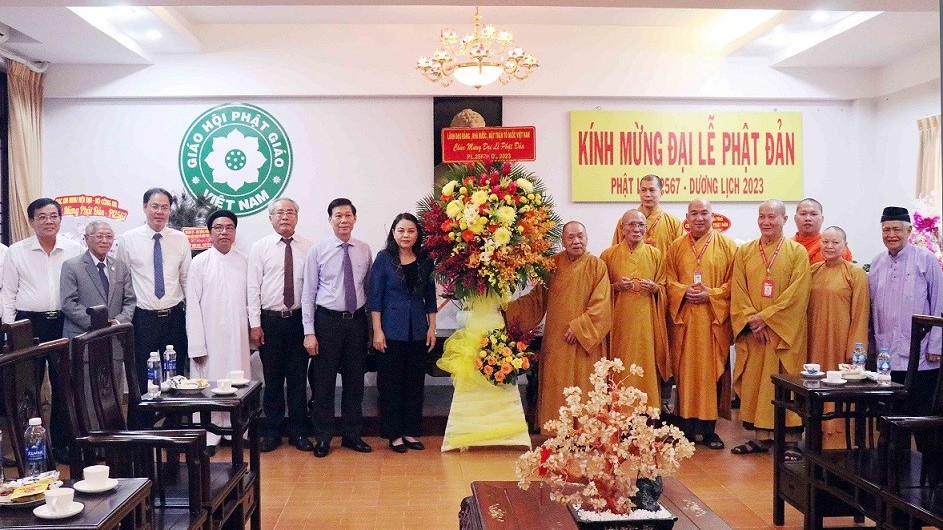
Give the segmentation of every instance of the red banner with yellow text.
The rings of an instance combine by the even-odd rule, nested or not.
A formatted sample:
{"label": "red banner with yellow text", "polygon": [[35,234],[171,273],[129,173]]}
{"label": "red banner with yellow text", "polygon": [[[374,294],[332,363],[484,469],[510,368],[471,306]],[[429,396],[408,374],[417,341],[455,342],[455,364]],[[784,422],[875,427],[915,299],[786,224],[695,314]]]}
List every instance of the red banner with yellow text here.
{"label": "red banner with yellow text", "polygon": [[55,200],[61,205],[63,212],[63,216],[90,217],[103,217],[111,220],[122,221],[126,219],[128,214],[127,210],[120,208],[118,204],[118,200],[104,196],[98,195],[91,196],[84,194],[77,195],[56,196]]}
{"label": "red banner with yellow text", "polygon": [[800,112],[673,112],[651,111],[571,111],[571,169],[572,201],[577,202],[633,202],[638,200],[638,182],[644,176],[652,173],[662,178],[664,185],[662,201],[686,203],[697,196],[713,201],[758,202],[773,199],[795,201],[803,198],[802,150],[802,121]]}
{"label": "red banner with yellow text", "polygon": [[479,161],[489,155],[494,161],[532,161],[536,160],[535,127],[531,126],[514,127],[447,128],[441,130],[442,163],[461,163]]}

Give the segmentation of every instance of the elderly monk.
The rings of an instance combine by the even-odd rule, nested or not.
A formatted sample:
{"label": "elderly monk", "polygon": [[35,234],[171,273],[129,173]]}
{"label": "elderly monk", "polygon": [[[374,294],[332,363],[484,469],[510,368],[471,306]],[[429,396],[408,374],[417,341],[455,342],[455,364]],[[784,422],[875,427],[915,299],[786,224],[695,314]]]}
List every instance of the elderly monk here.
{"label": "elderly monk", "polygon": [[510,303],[507,309],[508,321],[526,329],[535,328],[546,313],[538,382],[538,422],[542,423],[558,417],[558,411],[565,403],[563,388],[578,385],[585,393],[591,390],[589,379],[594,363],[607,355],[607,336],[612,326],[612,310],[609,280],[605,263],[587,251],[588,238],[584,224],[571,220],[563,228],[562,238],[564,251],[554,255],[555,269],[547,286],[538,286],[526,295]]}
{"label": "elderly monk", "polygon": [[725,445],[715,431],[718,414],[718,382],[724,372],[731,342],[730,317],[730,283],[736,246],[734,241],[712,229],[713,215],[711,205],[706,199],[695,199],[689,204],[686,217],[690,227],[690,233],[676,240],[669,246],[666,257],[667,293],[669,321],[669,348],[672,355],[673,372],[677,380],[678,398],[677,414],[681,419],[681,426],[688,438],[694,440],[697,435],[703,436],[703,444],[712,449],[722,449]]}
{"label": "elderly monk", "polygon": [[612,358],[620,358],[626,365],[637,364],[645,371],[641,381],[637,385],[632,379],[628,383],[647,393],[649,406],[660,406],[659,380],[668,380],[672,375],[668,354],[666,322],[666,302],[664,261],[662,253],[656,248],[643,242],[646,226],[645,215],[638,210],[630,210],[622,216],[623,241],[605,250],[600,257],[606,263],[613,294],[613,327],[610,339],[610,350]]}
{"label": "elderly monk", "polygon": [[[660,199],[662,195],[662,180],[654,174],[650,174],[643,177],[639,182],[639,195],[641,203],[638,210],[642,212],[646,220],[646,228],[643,239],[646,244],[654,246],[664,255],[667,251],[668,246],[676,239],[684,235],[683,223],[673,216],[660,209]],[[623,238],[621,222],[615,228],[612,242],[613,246],[619,244]]]}
{"label": "elderly monk", "polygon": [[[849,362],[856,342],[868,344],[869,297],[867,272],[843,258],[847,250],[845,230],[832,225],[821,234],[821,252],[826,260],[811,265],[811,291],[808,308],[808,321],[816,324],[809,327],[808,344],[809,362],[820,364],[822,370],[838,370],[838,363]],[[824,424],[824,431],[829,434],[843,432],[843,421],[833,420]],[[834,408],[828,403],[828,410]]]}
{"label": "elderly monk", "polygon": [[[797,204],[795,219],[797,230],[793,240],[803,245],[807,250],[810,264],[820,263],[826,259],[822,251],[821,235],[821,228],[824,220],[822,204],[812,198],[805,198]],[[846,244],[843,256],[845,261],[852,262],[852,255]]]}
{"label": "elderly monk", "polygon": [[[772,401],[774,393],[771,375],[779,373],[799,373],[807,356],[807,309],[810,290],[810,266],[804,246],[783,236],[783,227],[788,218],[783,202],[770,199],[759,206],[758,224],[761,237],[740,247],[735,257],[731,293],[731,314],[732,330],[736,337],[736,361],[734,373],[734,387],[741,400],[740,417],[746,429],[756,429],[756,439],[733,448],[733,454],[767,452],[772,445],[771,432],[774,417]],[[802,421],[794,413],[787,413],[786,427],[799,427]],[[792,444],[787,450],[787,459],[797,459],[800,455]]]}

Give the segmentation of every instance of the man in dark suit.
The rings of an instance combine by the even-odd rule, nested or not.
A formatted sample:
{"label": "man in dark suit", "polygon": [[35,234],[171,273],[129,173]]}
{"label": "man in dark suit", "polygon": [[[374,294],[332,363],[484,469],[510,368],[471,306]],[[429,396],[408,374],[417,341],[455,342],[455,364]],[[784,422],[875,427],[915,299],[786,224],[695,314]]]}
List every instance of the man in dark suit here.
{"label": "man in dark suit", "polygon": [[109,319],[116,324],[130,322],[133,316],[136,301],[129,269],[125,263],[108,255],[114,242],[114,232],[106,222],[95,221],[86,226],[85,237],[88,251],[64,262],[60,282],[63,312],[65,317],[63,332],[65,337],[72,338],[88,330],[90,326],[90,316],[85,312],[88,307],[103,305],[107,306]]}

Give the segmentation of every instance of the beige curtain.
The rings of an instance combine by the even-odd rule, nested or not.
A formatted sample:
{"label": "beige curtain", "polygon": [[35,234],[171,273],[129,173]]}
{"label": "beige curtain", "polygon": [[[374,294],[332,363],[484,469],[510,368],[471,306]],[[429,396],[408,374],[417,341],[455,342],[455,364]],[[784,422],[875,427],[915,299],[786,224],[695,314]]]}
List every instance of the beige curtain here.
{"label": "beige curtain", "polygon": [[26,209],[29,203],[40,196],[42,179],[42,121],[44,74],[35,72],[22,63],[7,59],[9,112],[9,181],[10,235],[13,242],[26,238],[31,232],[26,213]]}
{"label": "beige curtain", "polygon": [[920,150],[918,166],[916,195],[917,199],[925,197],[935,198],[938,203],[943,185],[943,155],[941,155],[941,115],[933,115],[918,120],[918,127],[920,135]]}

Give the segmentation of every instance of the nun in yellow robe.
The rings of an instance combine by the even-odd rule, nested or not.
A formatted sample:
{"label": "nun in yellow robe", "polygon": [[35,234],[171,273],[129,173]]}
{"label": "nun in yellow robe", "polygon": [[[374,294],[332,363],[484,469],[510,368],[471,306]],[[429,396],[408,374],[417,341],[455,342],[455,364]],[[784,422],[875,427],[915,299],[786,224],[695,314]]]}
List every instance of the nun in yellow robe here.
{"label": "nun in yellow robe", "polygon": [[[746,427],[761,430],[772,430],[774,426],[773,387],[771,375],[781,373],[799,374],[807,357],[807,311],[810,288],[810,267],[806,250],[802,245],[783,236],[782,229],[787,217],[783,203],[772,199],[760,205],[758,223],[762,237],[740,247],[734,259],[731,294],[731,325],[736,338],[736,360],[734,372],[734,387],[741,400],[740,417]],[[801,419],[793,413],[786,413],[786,427],[801,426]],[[756,452],[753,447],[733,453]],[[764,439],[762,445],[767,451],[769,446]]]}
{"label": "nun in yellow robe", "polygon": [[645,371],[641,381],[629,380],[628,384],[636,387],[647,394],[649,406],[660,407],[659,379],[666,380],[672,376],[669,358],[666,324],[666,280],[663,256],[658,248],[642,243],[646,225],[644,215],[637,210],[629,210],[622,218],[624,241],[605,250],[600,257],[606,264],[613,291],[613,327],[610,338],[610,357],[620,359],[627,365],[636,364]]}
{"label": "nun in yellow robe", "polygon": [[565,387],[578,386],[586,393],[591,389],[589,378],[597,361],[607,356],[608,347],[607,337],[612,325],[612,306],[609,281],[605,262],[585,251],[585,243],[571,253],[572,243],[568,243],[568,236],[575,229],[585,231],[581,224],[570,222],[564,227],[563,238],[566,250],[554,255],[555,269],[547,286],[537,286],[529,293],[509,303],[506,312],[509,325],[517,324],[523,330],[534,329],[546,314],[539,365],[537,419],[540,425],[559,416],[559,410],[565,403],[563,391]]}

